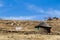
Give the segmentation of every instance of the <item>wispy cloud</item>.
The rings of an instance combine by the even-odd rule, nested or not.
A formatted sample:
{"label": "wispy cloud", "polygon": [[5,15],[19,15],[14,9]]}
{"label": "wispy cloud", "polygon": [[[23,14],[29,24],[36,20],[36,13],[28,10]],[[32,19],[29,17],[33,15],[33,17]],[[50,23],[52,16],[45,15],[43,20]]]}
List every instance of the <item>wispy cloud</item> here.
{"label": "wispy cloud", "polygon": [[27,9],[34,11],[41,13],[42,13],[46,12],[41,8],[37,6],[33,5],[27,5]]}
{"label": "wispy cloud", "polygon": [[0,4],[0,7],[3,7],[3,4]]}
{"label": "wispy cloud", "polygon": [[27,5],[28,10],[30,10],[34,11],[38,13],[42,13],[42,15],[47,14],[51,16],[60,16],[60,10],[57,10],[52,8],[44,9],[34,5]]}
{"label": "wispy cloud", "polygon": [[4,2],[0,1],[0,7],[3,7],[3,3]]}
{"label": "wispy cloud", "polygon": [[1,17],[2,19],[9,20],[34,20],[32,19],[36,18],[36,16],[22,16],[18,17]]}

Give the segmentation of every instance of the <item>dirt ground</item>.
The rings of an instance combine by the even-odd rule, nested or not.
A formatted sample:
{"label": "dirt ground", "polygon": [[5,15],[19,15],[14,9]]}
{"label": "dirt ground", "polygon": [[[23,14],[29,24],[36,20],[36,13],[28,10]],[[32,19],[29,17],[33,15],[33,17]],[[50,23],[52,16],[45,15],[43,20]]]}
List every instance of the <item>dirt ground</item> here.
{"label": "dirt ground", "polygon": [[[27,34],[29,35],[25,34],[13,33],[6,33],[2,32],[4,33],[0,33],[0,40],[60,40],[60,35],[51,35],[38,34]],[[15,30],[14,28],[17,26],[24,28],[21,30],[26,31],[28,30],[29,31],[34,31],[34,27],[40,23],[38,20],[38,22],[36,21],[16,21],[18,22],[14,21],[11,21],[7,20],[9,21],[5,20],[0,20],[0,28],[3,28],[5,30],[10,30],[14,29]],[[48,21],[47,23],[52,26],[52,30],[54,34],[55,34],[56,30],[58,33],[59,34],[60,34],[60,23],[59,25],[60,21],[60,20],[56,20],[58,21],[54,20],[52,21]],[[13,26],[13,24],[14,24],[14,25]]]}
{"label": "dirt ground", "polygon": [[60,35],[47,35],[35,34],[31,34],[27,35],[15,33],[11,33],[7,34],[9,33],[3,33],[5,34],[1,33],[0,36],[0,40],[60,40]]}

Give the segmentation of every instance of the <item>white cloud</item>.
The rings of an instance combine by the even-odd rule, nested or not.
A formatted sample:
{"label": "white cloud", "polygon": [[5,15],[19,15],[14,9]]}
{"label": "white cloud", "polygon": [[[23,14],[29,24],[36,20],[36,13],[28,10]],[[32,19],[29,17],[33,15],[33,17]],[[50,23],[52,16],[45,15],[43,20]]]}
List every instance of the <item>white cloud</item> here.
{"label": "white cloud", "polygon": [[34,20],[32,19],[36,18],[36,16],[22,16],[18,17],[1,17],[2,19],[9,20]]}
{"label": "white cloud", "polygon": [[0,7],[3,7],[3,4],[0,4]]}
{"label": "white cloud", "polygon": [[14,17],[10,16],[12,17],[0,17],[1,18],[5,20],[43,20],[47,18],[47,15],[35,15],[33,16],[26,16]]}
{"label": "white cloud", "polygon": [[3,7],[3,2],[0,0],[0,7]]}
{"label": "white cloud", "polygon": [[43,14],[44,10],[43,9],[34,5],[27,5],[27,9],[38,12],[42,12]]}
{"label": "white cloud", "polygon": [[58,10],[51,8],[46,9],[46,10],[37,6],[33,5],[27,5],[28,10],[31,10],[37,13],[42,13],[42,15],[47,14],[51,16],[60,16],[60,10]]}

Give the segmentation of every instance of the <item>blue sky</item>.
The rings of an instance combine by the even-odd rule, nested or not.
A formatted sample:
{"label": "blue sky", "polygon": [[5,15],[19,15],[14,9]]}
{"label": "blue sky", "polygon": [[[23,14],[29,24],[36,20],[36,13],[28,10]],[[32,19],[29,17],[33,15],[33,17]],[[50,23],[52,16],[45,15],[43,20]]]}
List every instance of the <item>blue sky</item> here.
{"label": "blue sky", "polygon": [[0,17],[7,19],[11,19],[20,20],[39,20],[44,19],[48,17],[52,17],[57,16],[55,17],[60,17],[60,0],[0,0]]}

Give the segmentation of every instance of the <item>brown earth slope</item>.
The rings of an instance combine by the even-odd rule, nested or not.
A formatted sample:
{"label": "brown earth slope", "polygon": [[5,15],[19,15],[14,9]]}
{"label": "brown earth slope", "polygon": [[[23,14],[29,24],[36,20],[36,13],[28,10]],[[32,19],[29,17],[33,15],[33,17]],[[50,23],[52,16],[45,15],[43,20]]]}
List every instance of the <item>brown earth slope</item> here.
{"label": "brown earth slope", "polygon": [[[35,28],[35,26],[39,25],[41,21],[37,21],[27,20],[0,20],[0,29],[3,30],[15,31],[19,31],[17,30],[22,31],[36,31]],[[52,27],[51,31],[54,33],[57,33],[55,32],[60,33],[60,19],[57,20],[55,19],[51,20],[44,21],[47,23]],[[20,29],[19,30],[19,28],[20,28]]]}
{"label": "brown earth slope", "polygon": [[[18,27],[22,28],[21,27],[23,28],[19,31],[36,31],[36,29],[34,27],[40,23],[42,21],[30,21],[32,20],[27,21],[21,20],[23,21],[19,20],[20,21],[12,20],[0,20],[0,30],[8,30],[13,31],[11,30],[15,31],[14,30],[16,31],[16,27],[20,28]],[[0,40],[60,40],[60,35],[47,35],[35,34],[28,34],[28,35],[17,33],[7,33],[3,32],[5,33],[0,33]],[[48,23],[52,28],[51,31],[55,33],[56,32],[60,32],[60,20],[51,20],[49,21],[49,20],[44,22]]]}

